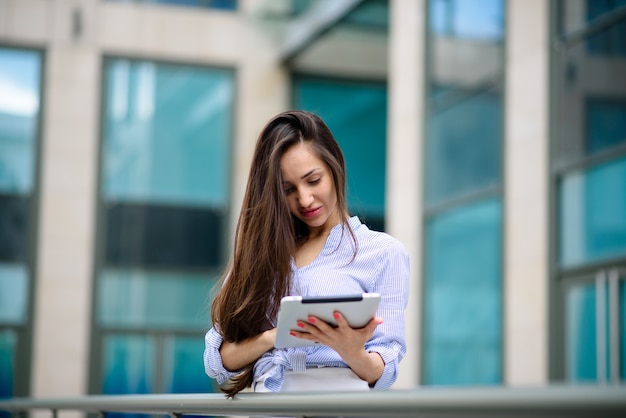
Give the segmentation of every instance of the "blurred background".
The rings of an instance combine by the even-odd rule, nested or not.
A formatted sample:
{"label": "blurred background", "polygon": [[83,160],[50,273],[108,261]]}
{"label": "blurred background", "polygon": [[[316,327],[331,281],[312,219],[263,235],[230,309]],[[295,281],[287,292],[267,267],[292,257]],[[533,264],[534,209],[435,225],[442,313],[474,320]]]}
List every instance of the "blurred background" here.
{"label": "blurred background", "polygon": [[347,156],[349,209],[371,227],[401,239],[410,253],[412,270],[407,321],[408,352],[395,388],[440,385],[487,385],[528,386],[561,383],[620,384],[626,379],[626,0],[0,0],[0,397],[98,394],[212,392],[217,389],[203,371],[202,355],[212,287],[230,256],[233,232],[257,135],[270,116],[292,107],[316,112],[327,122]]}

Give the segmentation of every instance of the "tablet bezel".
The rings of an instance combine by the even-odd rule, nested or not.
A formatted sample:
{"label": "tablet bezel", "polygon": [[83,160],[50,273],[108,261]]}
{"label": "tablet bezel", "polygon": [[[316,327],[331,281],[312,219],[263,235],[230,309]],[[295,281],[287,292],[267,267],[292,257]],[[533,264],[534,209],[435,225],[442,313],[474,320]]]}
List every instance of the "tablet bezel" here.
{"label": "tablet bezel", "polygon": [[309,316],[315,316],[332,325],[337,325],[332,315],[336,311],[341,312],[352,328],[360,328],[366,325],[375,316],[380,300],[380,294],[376,293],[361,293],[363,294],[341,295],[318,297],[286,296],[282,298],[277,320],[277,329],[275,343],[275,348],[299,347],[319,345],[319,343],[295,337],[289,334],[291,330],[304,331],[296,325],[298,320],[306,321]]}

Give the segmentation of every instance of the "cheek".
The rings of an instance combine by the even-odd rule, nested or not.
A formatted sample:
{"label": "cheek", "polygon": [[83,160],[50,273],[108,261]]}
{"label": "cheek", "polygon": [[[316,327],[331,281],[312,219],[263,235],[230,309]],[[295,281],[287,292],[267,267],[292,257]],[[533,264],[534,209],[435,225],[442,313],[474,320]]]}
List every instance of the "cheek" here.
{"label": "cheek", "polygon": [[298,211],[298,206],[297,199],[292,195],[287,197],[287,201],[289,210],[292,214],[297,215]]}

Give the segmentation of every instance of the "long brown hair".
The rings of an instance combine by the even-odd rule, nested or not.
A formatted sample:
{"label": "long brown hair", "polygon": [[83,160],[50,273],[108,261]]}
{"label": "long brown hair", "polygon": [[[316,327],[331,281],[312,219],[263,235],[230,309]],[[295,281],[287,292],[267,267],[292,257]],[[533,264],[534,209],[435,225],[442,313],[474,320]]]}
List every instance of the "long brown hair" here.
{"label": "long brown hair", "polygon": [[[306,143],[328,167],[332,175],[337,196],[337,210],[343,224],[347,223],[347,206],[345,194],[346,175],[344,158],[340,148],[326,124],[314,113],[293,110],[282,113],[270,120],[261,132],[257,141],[246,189],[236,228],[233,255],[230,265],[218,284],[220,288],[211,306],[211,315],[214,325],[227,342],[238,342],[254,336],[272,327],[272,321],[276,318],[281,298],[288,293],[291,281],[290,261],[300,243],[308,238],[308,227],[290,213],[285,195],[280,166],[280,160],[287,150],[297,143]],[[252,384],[254,364],[250,364],[222,390],[231,397]]]}

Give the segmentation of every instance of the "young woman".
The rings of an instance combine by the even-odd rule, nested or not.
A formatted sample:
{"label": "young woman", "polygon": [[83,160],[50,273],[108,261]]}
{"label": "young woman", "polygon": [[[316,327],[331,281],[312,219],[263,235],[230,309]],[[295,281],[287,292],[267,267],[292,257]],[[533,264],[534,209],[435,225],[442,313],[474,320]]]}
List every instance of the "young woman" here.
{"label": "young woman", "polygon": [[[288,111],[278,115],[268,122],[258,139],[236,231],[232,261],[211,307],[213,326],[206,334],[204,360],[206,373],[217,380],[226,394],[232,396],[251,385],[256,392],[312,390],[361,390],[389,388],[397,378],[399,363],[406,351],[404,318],[409,282],[409,259],[404,247],[388,234],[369,230],[356,216],[349,217],[345,194],[346,175],[343,155],[331,132],[319,116],[303,111]],[[363,328],[351,329],[340,312],[334,313],[338,326],[334,328],[314,317],[298,323],[304,332],[294,331],[294,336],[319,342],[317,346],[279,349],[274,348],[276,320],[281,298],[287,295],[320,296],[357,294],[374,291],[382,295],[376,317]]]}

